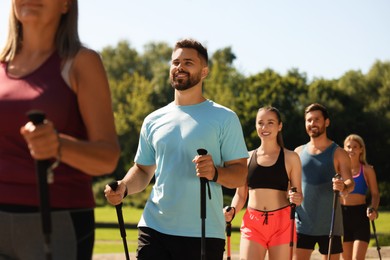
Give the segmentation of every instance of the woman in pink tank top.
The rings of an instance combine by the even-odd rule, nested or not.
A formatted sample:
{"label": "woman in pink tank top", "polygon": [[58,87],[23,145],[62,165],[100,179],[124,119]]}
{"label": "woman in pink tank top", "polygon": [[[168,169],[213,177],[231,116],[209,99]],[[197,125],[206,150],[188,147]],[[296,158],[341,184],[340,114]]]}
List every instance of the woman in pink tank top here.
{"label": "woman in pink tank top", "polygon": [[[0,220],[0,228],[7,236],[0,237],[0,252],[3,257],[15,259],[43,259],[45,252],[39,210],[41,201],[34,164],[34,160],[47,160],[56,167],[48,187],[49,208],[51,216],[51,241],[50,248],[54,259],[91,259],[94,239],[94,199],[91,185],[93,177],[112,173],[116,167],[120,151],[114,124],[109,86],[100,56],[94,51],[83,47],[79,40],[77,24],[78,14],[77,0],[53,0],[27,1],[13,0],[11,6],[11,16],[7,41],[0,54],[0,117],[3,123],[0,128]],[[25,116],[32,108],[45,112],[46,120],[41,124],[35,125]]]}

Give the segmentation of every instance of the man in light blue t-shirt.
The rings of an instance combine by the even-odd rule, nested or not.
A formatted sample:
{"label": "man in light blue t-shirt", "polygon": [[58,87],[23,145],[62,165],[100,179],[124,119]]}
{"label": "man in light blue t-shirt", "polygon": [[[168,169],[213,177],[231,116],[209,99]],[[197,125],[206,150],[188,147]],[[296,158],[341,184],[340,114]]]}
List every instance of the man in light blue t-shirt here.
{"label": "man in light blue t-shirt", "polygon": [[[105,191],[108,201],[115,205],[120,203],[126,190],[129,195],[144,190],[155,175],[155,183],[138,225],[139,235],[137,254],[138,259],[201,259],[202,220],[200,214],[200,177],[207,178],[209,188],[206,199],[205,240],[207,260],[222,259],[225,245],[222,185],[229,188],[235,188],[245,184],[247,173],[246,159],[248,155],[239,119],[233,111],[205,98],[202,93],[203,81],[208,76],[208,51],[198,42],[188,38],[177,42],[173,51],[170,72],[171,85],[175,90],[175,98],[173,102],[153,112],[146,117],[141,128],[139,143],[134,165],[120,182],[116,192],[107,185]],[[207,150],[208,155],[198,155],[197,151],[200,147]]]}

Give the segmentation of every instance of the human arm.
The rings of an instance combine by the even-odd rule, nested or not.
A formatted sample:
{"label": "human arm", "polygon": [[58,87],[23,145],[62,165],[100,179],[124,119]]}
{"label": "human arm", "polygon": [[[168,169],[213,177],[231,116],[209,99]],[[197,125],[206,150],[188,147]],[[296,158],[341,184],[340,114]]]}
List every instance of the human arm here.
{"label": "human arm", "polygon": [[[247,200],[248,196],[248,186],[246,182],[243,186],[237,188],[234,196],[232,199],[231,205],[227,207],[224,208],[223,211],[225,217],[225,221],[227,222],[231,222],[234,218],[237,212],[239,212],[244,206]],[[250,161],[250,159],[248,158],[247,161],[246,166],[247,168]],[[250,151],[249,153],[249,158],[251,156],[254,151]],[[228,207],[232,208],[231,209],[230,211],[226,211]]]}
{"label": "human arm", "polygon": [[341,178],[333,178],[333,190],[337,191],[342,192],[343,196],[353,191],[354,190],[354,186],[355,184],[352,177],[351,168],[351,164],[350,159],[347,152],[343,149],[339,147],[338,147],[335,152],[334,157],[334,167],[337,173],[340,174]]}
{"label": "human arm", "polygon": [[238,213],[245,205],[247,199],[248,193],[248,187],[247,185],[243,185],[245,186],[238,187],[233,198],[230,207],[233,209],[228,212],[227,212],[225,207],[223,211],[224,213],[226,223],[227,222],[231,222],[233,219],[236,213]]}
{"label": "human arm", "polygon": [[224,167],[215,167],[211,154],[206,155],[198,155],[192,160],[195,164],[197,176],[206,178],[211,181],[214,179],[214,181],[228,188],[235,188],[244,185],[246,181],[247,173],[248,172],[246,162],[246,158],[238,159],[225,162]]}
{"label": "human arm", "polygon": [[88,140],[77,140],[69,136],[60,134],[62,141],[62,158],[63,162],[80,169],[92,175],[100,175],[106,173],[111,173],[115,168],[120,154],[120,150],[115,127],[111,100],[111,96],[106,73],[99,55],[94,51],[87,49],[82,49],[76,56],[72,67],[70,77],[72,87],[77,95],[80,112],[87,130]]}
{"label": "human arm", "polygon": [[149,166],[142,165],[135,163],[129,170],[125,176],[122,180],[118,181],[118,186],[116,190],[114,190],[107,184],[104,191],[106,197],[108,202],[113,205],[117,205],[121,203],[126,194],[134,194],[143,191],[147,187],[151,180],[154,174],[156,167],[155,165]]}
{"label": "human arm", "polygon": [[77,96],[77,100],[82,119],[87,131],[87,138],[84,140],[79,139],[60,132],[58,135],[54,124],[50,122],[50,118],[41,125],[34,127],[26,125],[21,128],[21,132],[28,144],[32,156],[36,159],[47,159],[60,157],[61,161],[90,175],[95,176],[103,175],[111,172],[115,169],[120,154],[120,150],[115,129],[114,120],[111,104],[111,97],[108,82],[104,68],[100,58],[96,52],[86,49],[82,49],[75,57],[69,74],[72,89]]}
{"label": "human arm", "polygon": [[378,185],[374,168],[370,165],[364,165],[364,175],[366,179],[366,181],[368,185],[371,197],[371,203],[367,210],[367,217],[371,220],[373,220],[377,218],[379,214],[378,213],[378,209],[380,201],[380,197]]}
{"label": "human arm", "polygon": [[294,203],[297,207],[298,206],[302,203],[303,199],[302,189],[301,185],[302,181],[302,168],[300,159],[297,153],[295,152],[289,151],[285,149],[286,167],[288,171],[290,182],[290,187],[294,187],[296,188],[296,192],[291,192],[291,189],[288,194],[290,203]]}

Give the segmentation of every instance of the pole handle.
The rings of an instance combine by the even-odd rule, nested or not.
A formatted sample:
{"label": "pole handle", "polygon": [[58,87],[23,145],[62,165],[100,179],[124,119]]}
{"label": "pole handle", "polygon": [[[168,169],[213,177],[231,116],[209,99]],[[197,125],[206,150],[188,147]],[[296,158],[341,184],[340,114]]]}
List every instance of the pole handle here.
{"label": "pole handle", "polygon": [[[208,181],[207,178],[201,177],[200,180],[201,185],[200,186],[201,205],[201,219],[206,219],[206,185]],[[197,151],[198,155],[207,155],[208,151],[207,150],[203,148],[198,148]]]}
{"label": "pole handle", "polygon": [[40,110],[31,110],[27,112],[27,116],[31,122],[35,125],[43,124],[44,121],[46,116],[44,112]]}
{"label": "pole handle", "polygon": [[[50,237],[52,230],[51,216],[50,207],[49,188],[47,178],[48,180],[48,169],[50,168],[51,164],[50,160],[44,159],[46,160],[35,160],[35,166],[36,170],[39,193],[40,205],[41,217],[42,229],[44,237],[44,249],[47,260],[52,260],[51,247],[50,249],[51,239]],[[35,125],[42,125],[46,117],[45,113],[40,110],[31,110],[26,113],[29,120]]]}
{"label": "pole handle", "polygon": [[[233,216],[232,220],[229,222],[226,222],[226,226],[225,230],[226,232],[226,234],[229,238],[231,235],[232,227],[231,222],[233,220],[234,216]],[[233,207],[229,206],[226,208],[226,212],[229,212],[232,208]]]}
{"label": "pole handle", "polygon": [[[295,203],[291,203],[290,219],[295,219],[295,211],[296,205]],[[297,192],[297,188],[295,187],[291,187],[291,191],[293,192]]]}
{"label": "pole handle", "polygon": [[[117,214],[118,224],[119,224],[120,232],[123,241],[125,252],[126,260],[129,260],[130,258],[127,245],[126,236],[126,232],[123,215],[122,211],[122,207],[123,203],[121,203],[115,206]],[[117,181],[113,181],[108,184],[111,188],[112,190],[116,191],[118,187],[118,183]]]}
{"label": "pole handle", "polygon": [[[118,222],[120,227],[124,227],[124,221],[122,211],[122,207],[123,203],[121,203],[115,206],[117,214]],[[112,182],[108,184],[115,192],[118,187],[118,182],[116,181],[112,181]],[[123,238],[126,237],[126,232],[124,228],[120,228],[121,237]]]}
{"label": "pole handle", "polygon": [[[341,175],[339,173],[335,173],[337,174],[334,176],[335,179],[340,180],[341,179]],[[337,190],[334,191],[337,196],[338,196],[340,192]]]}

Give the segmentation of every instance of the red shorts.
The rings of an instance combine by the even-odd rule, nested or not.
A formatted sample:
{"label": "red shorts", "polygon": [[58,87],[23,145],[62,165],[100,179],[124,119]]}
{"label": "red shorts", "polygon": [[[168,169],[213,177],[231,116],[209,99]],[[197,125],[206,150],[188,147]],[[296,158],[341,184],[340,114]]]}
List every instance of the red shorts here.
{"label": "red shorts", "polygon": [[272,211],[264,211],[253,209],[248,207],[244,215],[241,227],[241,237],[248,240],[254,241],[262,245],[263,247],[268,249],[269,247],[274,246],[285,244],[289,244],[291,241],[291,234],[293,237],[293,241],[296,242],[296,229],[294,223],[294,230],[292,235],[291,225],[292,220],[295,224],[295,219],[291,220],[290,215],[291,210],[290,206],[288,206]]}

